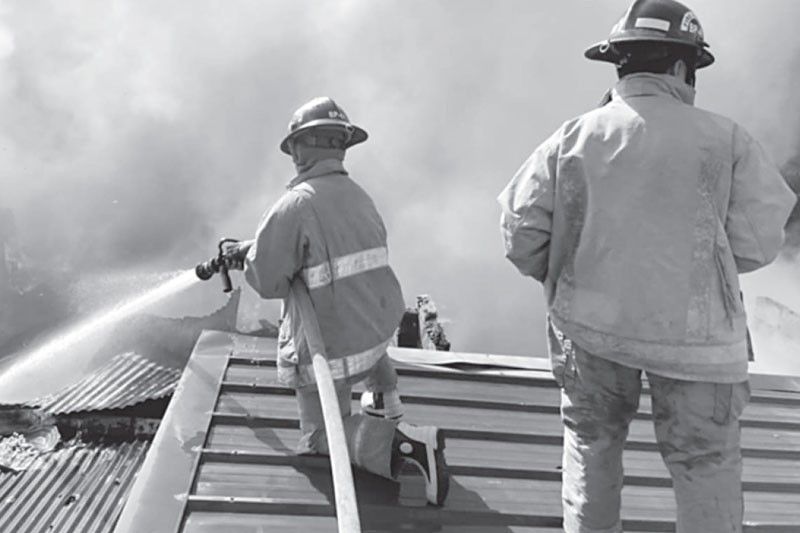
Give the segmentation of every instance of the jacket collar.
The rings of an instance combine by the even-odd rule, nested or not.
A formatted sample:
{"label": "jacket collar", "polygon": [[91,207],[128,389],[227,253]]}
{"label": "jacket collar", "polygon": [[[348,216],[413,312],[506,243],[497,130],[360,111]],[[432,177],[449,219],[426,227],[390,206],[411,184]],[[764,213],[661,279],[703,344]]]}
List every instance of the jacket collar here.
{"label": "jacket collar", "polygon": [[300,173],[287,184],[287,189],[291,189],[309,179],[330,174],[341,174],[348,175],[341,160],[336,159],[322,159],[316,163],[310,168]]}
{"label": "jacket collar", "polygon": [[696,92],[694,88],[673,76],[665,74],[637,73],[626,76],[619,80],[615,88],[615,93],[622,98],[641,96],[667,96],[693,106]]}

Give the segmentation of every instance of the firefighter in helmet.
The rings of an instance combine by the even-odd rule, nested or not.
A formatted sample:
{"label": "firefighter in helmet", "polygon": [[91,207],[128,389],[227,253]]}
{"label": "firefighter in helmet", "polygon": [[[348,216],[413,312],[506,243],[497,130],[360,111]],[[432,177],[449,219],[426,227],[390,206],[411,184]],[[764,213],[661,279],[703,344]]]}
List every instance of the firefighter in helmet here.
{"label": "firefighter in helmet", "polygon": [[738,274],[763,267],[775,259],[782,245],[784,224],[796,199],[761,147],[743,128],[731,120],[694,107],[696,71],[714,63],[697,16],[684,5],[673,0],[636,0],[613,28],[608,38],[586,50],[586,57],[615,65],[619,79],[604,105],[568,121],[534,151],[500,195],[502,232],[507,256],[523,274],[542,282],[548,305],[548,341],[553,373],[560,387],[564,435],[563,494],[564,529],[569,533],[621,532],[622,449],[638,407],[644,371],[649,382],[657,444],[671,475],[677,503],[678,533],[740,532],[743,514],[739,417],[749,398],[745,314],[740,297]]}
{"label": "firefighter in helmet", "polygon": [[[386,351],[405,309],[400,285],[388,261],[386,228],[371,198],[349,175],[343,165],[345,150],[368,139],[366,131],[351,123],[344,111],[331,99],[323,96],[310,101],[295,111],[280,149],[292,158],[297,171],[286,192],[265,215],[253,241],[244,241],[226,248],[226,261],[229,267],[244,269],[246,281],[264,298],[282,298],[284,303],[278,342],[278,380],[296,389],[302,433],[298,453],[328,453],[323,417],[310,355],[302,333],[303,324],[290,296],[290,283],[299,276],[304,280],[317,315],[344,419],[345,436],[353,463],[375,474],[394,479],[405,461],[417,465],[425,477],[427,498],[432,505],[443,505],[450,484],[444,456],[444,437],[437,427],[416,426],[400,421],[403,412],[397,388],[397,375]],[[364,380],[367,390],[362,397],[362,413],[351,414],[352,384]]]}

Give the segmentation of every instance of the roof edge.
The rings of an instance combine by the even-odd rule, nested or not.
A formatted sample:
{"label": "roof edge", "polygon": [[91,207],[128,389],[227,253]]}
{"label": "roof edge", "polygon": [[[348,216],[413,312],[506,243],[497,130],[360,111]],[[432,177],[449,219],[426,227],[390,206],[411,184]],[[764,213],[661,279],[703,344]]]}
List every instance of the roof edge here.
{"label": "roof edge", "polygon": [[[502,367],[519,370],[550,371],[551,367],[549,358],[540,356],[525,356],[462,352],[449,352],[410,348],[389,347],[388,351],[391,358],[400,362],[417,365],[431,365],[438,366],[458,364],[468,364],[491,367]],[[800,392],[800,376],[757,373],[749,373],[751,386],[756,389],[791,392]]]}

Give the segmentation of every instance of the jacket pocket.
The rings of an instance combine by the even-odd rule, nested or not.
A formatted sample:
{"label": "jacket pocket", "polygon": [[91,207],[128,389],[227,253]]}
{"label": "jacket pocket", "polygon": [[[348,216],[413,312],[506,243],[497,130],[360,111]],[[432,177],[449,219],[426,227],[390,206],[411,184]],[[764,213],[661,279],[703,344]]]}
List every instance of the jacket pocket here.
{"label": "jacket pocket", "polygon": [[723,303],[728,318],[732,319],[743,312],[743,306],[738,286],[738,274],[728,241],[723,230],[718,227],[714,248],[714,253],[715,265],[722,289],[723,295]]}
{"label": "jacket pocket", "polygon": [[285,319],[280,322],[277,349],[277,370],[278,382],[289,387],[297,387],[299,383],[298,366],[298,356],[294,341],[291,334],[290,320]]}
{"label": "jacket pocket", "polygon": [[552,373],[559,388],[566,390],[574,380],[575,375],[574,346],[552,322],[549,316],[547,318],[548,340],[548,349]]}
{"label": "jacket pocket", "polygon": [[745,382],[730,384],[714,384],[714,402],[712,419],[716,424],[725,425],[739,419],[750,398],[750,389],[749,382]]}

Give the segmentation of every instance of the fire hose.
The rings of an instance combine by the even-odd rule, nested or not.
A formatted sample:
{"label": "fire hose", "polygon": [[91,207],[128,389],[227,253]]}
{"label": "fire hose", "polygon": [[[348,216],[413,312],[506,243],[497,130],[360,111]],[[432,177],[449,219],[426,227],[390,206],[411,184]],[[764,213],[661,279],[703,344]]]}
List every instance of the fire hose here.
{"label": "fire hose", "polygon": [[[351,465],[337,395],[325,352],[325,348],[315,311],[306,286],[301,278],[296,278],[290,286],[291,304],[296,305],[300,315],[304,335],[312,357],[312,362],[325,424],[334,488],[338,529],[339,533],[360,533],[361,529]],[[224,238],[218,242],[218,255],[195,267],[195,274],[202,280],[209,280],[215,273],[219,273],[222,280],[224,292],[231,292],[232,283],[229,275],[225,244],[240,242],[236,239]]]}
{"label": "fire hose", "polygon": [[326,435],[329,447],[329,452],[334,488],[338,529],[339,533],[360,533],[361,529],[350,459],[336,392],[325,352],[325,348],[315,311],[306,286],[302,279],[296,278],[292,283],[290,289],[291,298],[298,308],[301,319],[302,327],[312,359],[313,367],[324,418]]}

